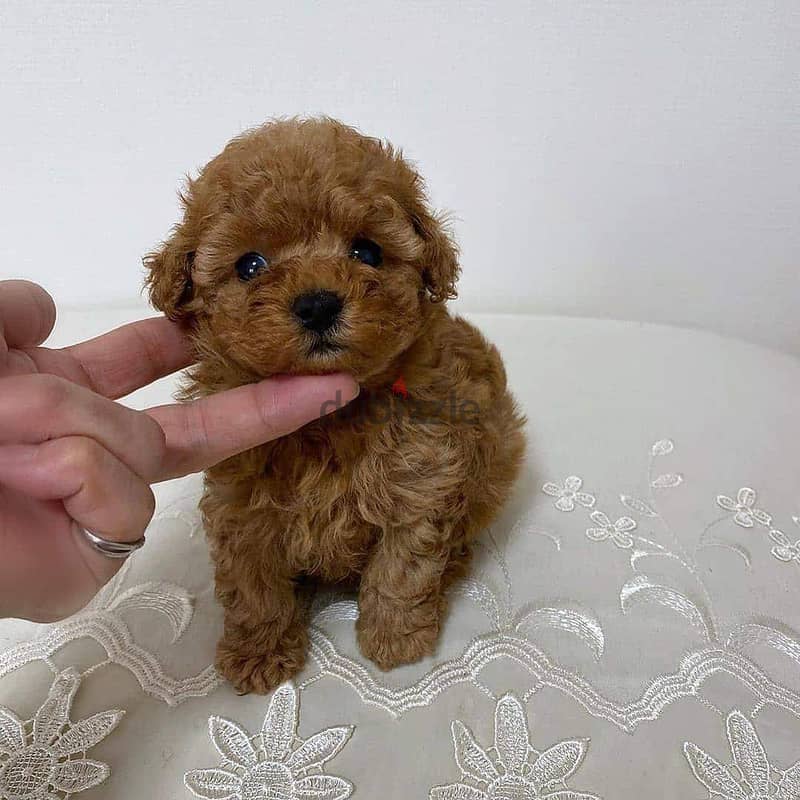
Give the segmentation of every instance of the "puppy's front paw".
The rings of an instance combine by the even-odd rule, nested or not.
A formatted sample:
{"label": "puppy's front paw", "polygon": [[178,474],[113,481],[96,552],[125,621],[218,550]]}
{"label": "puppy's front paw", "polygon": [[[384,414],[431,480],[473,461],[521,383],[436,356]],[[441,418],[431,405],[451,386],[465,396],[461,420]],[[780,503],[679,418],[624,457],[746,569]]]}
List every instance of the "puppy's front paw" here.
{"label": "puppy's front paw", "polygon": [[230,641],[224,638],[218,644],[215,664],[217,669],[232,685],[239,694],[267,694],[298,673],[305,665],[307,646],[307,633],[304,627],[299,627],[284,636],[271,652],[259,652],[252,642],[245,640]]}
{"label": "puppy's front paw", "polygon": [[362,654],[371,660],[381,669],[385,671],[401,665],[413,663],[434,653],[439,634],[439,617],[431,616],[425,624],[412,628],[402,623],[408,622],[408,616],[400,613],[393,617],[394,624],[389,625],[377,624],[374,618],[362,613],[357,624],[357,637]]}

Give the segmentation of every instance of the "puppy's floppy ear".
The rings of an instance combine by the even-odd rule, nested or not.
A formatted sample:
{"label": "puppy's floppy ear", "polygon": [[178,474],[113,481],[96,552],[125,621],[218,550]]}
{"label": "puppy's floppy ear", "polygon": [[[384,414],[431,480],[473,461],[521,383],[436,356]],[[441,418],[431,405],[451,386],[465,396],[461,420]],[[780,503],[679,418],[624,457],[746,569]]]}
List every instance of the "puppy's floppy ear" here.
{"label": "puppy's floppy ear", "polygon": [[425,244],[423,255],[423,280],[431,301],[436,303],[455,298],[457,294],[456,285],[460,271],[458,260],[458,249],[447,228],[447,222],[444,217],[431,214],[422,205],[418,205],[411,213],[412,223],[416,232],[423,240]]}
{"label": "puppy's floppy ear", "polygon": [[194,258],[194,247],[183,226],[178,226],[171,237],[157,250],[148,254],[143,261],[145,267],[148,271],[145,281],[152,304],[169,318],[176,321],[187,319],[191,314],[191,302],[194,296],[192,273]]}

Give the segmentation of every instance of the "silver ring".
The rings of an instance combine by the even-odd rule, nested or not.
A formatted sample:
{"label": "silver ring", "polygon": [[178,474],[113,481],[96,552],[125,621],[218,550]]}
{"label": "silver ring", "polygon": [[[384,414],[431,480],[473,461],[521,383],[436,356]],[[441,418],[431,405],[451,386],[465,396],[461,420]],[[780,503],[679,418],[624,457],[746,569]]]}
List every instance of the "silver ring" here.
{"label": "silver ring", "polygon": [[108,540],[85,528],[80,528],[86,541],[98,552],[107,557],[115,559],[124,559],[144,546],[146,540],[144,535],[138,540],[131,542],[120,542]]}

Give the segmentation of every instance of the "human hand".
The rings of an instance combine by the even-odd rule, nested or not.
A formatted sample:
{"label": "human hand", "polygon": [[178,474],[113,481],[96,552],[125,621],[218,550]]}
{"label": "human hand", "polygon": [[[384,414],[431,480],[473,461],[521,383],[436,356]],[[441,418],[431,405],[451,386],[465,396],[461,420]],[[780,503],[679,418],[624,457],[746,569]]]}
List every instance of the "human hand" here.
{"label": "human hand", "polygon": [[0,617],[19,617],[39,621],[55,621],[81,609],[124,563],[100,554],[87,541],[81,530],[88,529],[109,540],[131,543],[141,538],[156,508],[150,484],[202,470],[238,453],[291,432],[320,415],[323,404],[338,394],[346,403],[358,394],[357,384],[347,375],[309,376],[270,379],[192,402],[135,411],[113,401],[193,362],[189,345],[178,326],[161,317],[132,323],[88,342],[57,350],[40,347],[53,329],[56,313],[52,298],[41,288],[25,281],[2,281],[0,289]]}

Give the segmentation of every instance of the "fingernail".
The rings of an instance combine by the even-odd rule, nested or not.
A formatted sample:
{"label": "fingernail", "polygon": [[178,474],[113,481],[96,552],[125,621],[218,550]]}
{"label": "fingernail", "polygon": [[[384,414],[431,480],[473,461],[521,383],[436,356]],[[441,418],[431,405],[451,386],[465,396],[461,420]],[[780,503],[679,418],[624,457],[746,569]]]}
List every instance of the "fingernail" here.
{"label": "fingernail", "polygon": [[359,395],[360,391],[360,386],[351,375],[344,373],[335,373],[321,376],[329,387],[328,391],[331,395],[335,394],[336,399],[341,403],[349,403]]}
{"label": "fingernail", "polygon": [[347,393],[349,401],[355,399],[360,393],[360,385],[351,376],[347,376],[349,385],[349,390]]}

